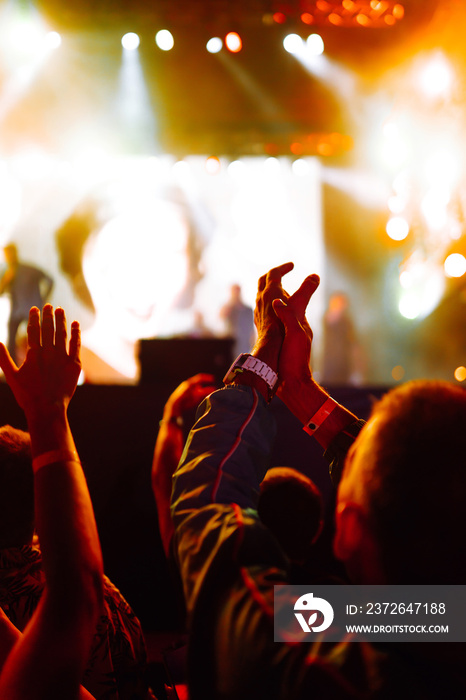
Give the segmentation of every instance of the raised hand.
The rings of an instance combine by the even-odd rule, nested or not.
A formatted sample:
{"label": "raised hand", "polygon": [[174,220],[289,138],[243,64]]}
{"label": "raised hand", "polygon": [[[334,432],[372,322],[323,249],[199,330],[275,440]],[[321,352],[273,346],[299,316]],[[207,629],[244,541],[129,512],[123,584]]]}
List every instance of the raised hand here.
{"label": "raised hand", "polygon": [[304,381],[312,377],[310,366],[311,349],[313,334],[305,316],[305,312],[310,299],[319,285],[319,279],[317,275],[312,275],[306,278],[296,293],[285,302],[280,298],[274,300],[273,307],[275,314],[283,325],[285,333],[279,360],[279,395],[283,394],[283,389],[292,380],[296,382]]}
{"label": "raised hand", "polygon": [[77,322],[72,322],[69,349],[67,351],[67,329],[64,309],[58,308],[54,312],[51,304],[44,305],[41,323],[39,308],[33,307],[30,311],[27,332],[28,346],[26,359],[18,369],[4,344],[0,343],[0,366],[17,401],[28,417],[45,410],[57,408],[66,409],[75,390],[81,369],[80,354],[80,328]]}

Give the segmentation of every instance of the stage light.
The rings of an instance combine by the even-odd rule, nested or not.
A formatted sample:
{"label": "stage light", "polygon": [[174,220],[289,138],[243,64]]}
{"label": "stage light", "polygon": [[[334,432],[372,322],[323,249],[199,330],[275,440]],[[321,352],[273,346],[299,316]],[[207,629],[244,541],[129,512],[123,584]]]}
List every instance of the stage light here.
{"label": "stage light", "polygon": [[321,55],[324,51],[324,44],[323,40],[321,36],[315,33],[313,33],[307,38],[306,43],[306,49],[308,54],[315,56]]}
{"label": "stage light", "polygon": [[410,320],[412,320],[418,317],[420,313],[421,307],[421,300],[418,294],[414,293],[410,293],[403,296],[402,297],[399,303],[399,311],[402,316]]}
{"label": "stage light", "polygon": [[264,166],[268,171],[272,172],[276,172],[280,171],[281,168],[280,161],[275,157],[272,156],[267,158],[264,162]]}
{"label": "stage light", "polygon": [[401,286],[405,289],[407,289],[412,286],[413,282],[413,277],[411,273],[407,270],[403,270],[400,274],[399,277],[399,281]]}
{"label": "stage light", "polygon": [[448,95],[451,89],[453,82],[453,74],[451,66],[443,54],[437,52],[422,69],[420,73],[415,79],[422,89],[425,95],[432,99]]}
{"label": "stage light", "polygon": [[446,259],[444,263],[444,267],[445,273],[447,277],[454,278],[458,278],[463,276],[466,272],[466,258],[461,254],[450,254]]}
{"label": "stage light", "polygon": [[313,15],[307,12],[305,12],[301,14],[301,21],[305,24],[310,25],[314,23],[314,19]]}
{"label": "stage light", "polygon": [[463,382],[466,378],[466,367],[462,366],[458,366],[460,367],[457,367],[454,373],[454,378],[459,382]]}
{"label": "stage light", "polygon": [[285,14],[282,12],[275,12],[273,15],[273,19],[275,23],[280,24],[281,24],[285,23],[287,18]]}
{"label": "stage light", "polygon": [[398,241],[404,240],[408,236],[409,230],[409,223],[402,216],[396,216],[391,218],[387,221],[386,228],[386,232],[389,237],[393,240]]}
{"label": "stage light", "polygon": [[174,38],[170,31],[165,29],[161,29],[163,30],[158,31],[155,37],[155,41],[157,45],[160,49],[164,51],[168,51],[172,49],[174,45]]}
{"label": "stage light", "polygon": [[45,41],[47,47],[52,50],[56,49],[60,47],[62,43],[62,39],[59,33],[55,31],[51,31],[46,34]]}
{"label": "stage light", "polygon": [[302,52],[304,47],[304,43],[303,38],[296,34],[290,34],[285,37],[283,41],[283,45],[286,51],[291,54],[296,54]]}
{"label": "stage light", "polygon": [[237,53],[241,51],[242,47],[242,42],[241,38],[238,33],[234,32],[229,32],[225,38],[225,44],[228,50],[233,53]]}
{"label": "stage light", "polygon": [[220,52],[223,46],[223,42],[221,38],[217,37],[211,37],[213,38],[209,39],[206,45],[206,48],[208,52],[214,54]]}
{"label": "stage light", "polygon": [[396,365],[398,366],[393,367],[391,374],[393,379],[396,381],[401,381],[403,378],[405,374],[405,370],[404,369],[401,365]]}
{"label": "stage light", "polygon": [[297,159],[292,164],[292,170],[293,174],[300,177],[304,177],[308,175],[310,171],[310,167],[308,162],[304,159]]}
{"label": "stage light", "polygon": [[219,158],[215,156],[212,156],[206,159],[205,168],[208,174],[215,175],[219,173],[221,166]]}
{"label": "stage light", "polygon": [[332,24],[336,26],[340,26],[343,22],[342,18],[339,14],[335,13],[331,13],[328,17],[328,21]]}
{"label": "stage light", "polygon": [[124,35],[121,40],[122,47],[126,50],[131,51],[135,50],[139,47],[140,43],[140,39],[138,35],[133,32],[129,32]]}

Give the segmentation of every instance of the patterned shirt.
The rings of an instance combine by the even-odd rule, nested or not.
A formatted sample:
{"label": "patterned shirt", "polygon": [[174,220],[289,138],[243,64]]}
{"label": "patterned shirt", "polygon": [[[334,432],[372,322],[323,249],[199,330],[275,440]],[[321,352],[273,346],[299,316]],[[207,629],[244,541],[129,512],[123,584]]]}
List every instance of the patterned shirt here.
{"label": "patterned shirt", "polygon": [[[140,623],[129,605],[119,591],[108,578],[104,576],[104,605],[97,625],[88,663],[81,684],[98,700],[135,700],[152,698],[145,679],[146,661],[146,647]],[[44,589],[45,579],[42,569],[41,553],[38,546],[28,545],[0,550],[0,605],[18,630],[23,631],[34,611]]]}

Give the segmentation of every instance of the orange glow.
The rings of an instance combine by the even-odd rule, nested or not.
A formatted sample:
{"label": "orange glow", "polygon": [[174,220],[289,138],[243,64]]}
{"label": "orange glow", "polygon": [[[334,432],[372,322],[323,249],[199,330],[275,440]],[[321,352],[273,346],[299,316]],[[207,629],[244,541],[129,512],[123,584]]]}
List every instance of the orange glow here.
{"label": "orange glow", "polygon": [[332,9],[332,5],[324,0],[317,0],[316,5],[316,6],[320,11],[324,12],[328,12]]}
{"label": "orange glow", "polygon": [[335,25],[341,25],[343,21],[340,15],[339,15],[335,13],[331,13],[328,17],[329,22]]}
{"label": "orange glow", "polygon": [[393,7],[392,13],[394,17],[398,20],[402,19],[404,16],[404,9],[403,5],[399,4],[398,4]]}
{"label": "orange glow", "polygon": [[461,366],[457,367],[454,373],[454,375],[455,379],[459,382],[463,382],[466,378],[466,369],[464,366]]}
{"label": "orange glow", "polygon": [[265,152],[269,155],[277,155],[279,151],[278,145],[274,143],[267,143],[264,148]]}
{"label": "orange glow", "polygon": [[290,150],[293,154],[298,155],[302,153],[303,151],[303,147],[302,143],[296,142],[295,142],[290,145]]}
{"label": "orange glow", "polygon": [[281,24],[285,23],[287,18],[285,14],[282,12],[275,12],[273,15],[273,19],[275,23]]}
{"label": "orange glow", "polygon": [[401,365],[396,365],[398,366],[393,367],[391,374],[392,374],[392,378],[396,381],[401,381],[405,374],[405,370],[404,369]]}
{"label": "orange glow", "polygon": [[314,18],[312,14],[306,12],[301,14],[301,18],[302,22],[308,25],[310,25],[314,23]]}
{"label": "orange glow", "polygon": [[225,44],[227,48],[230,52],[235,53],[240,52],[242,48],[242,42],[241,38],[238,33],[234,32],[229,32],[225,38]]}
{"label": "orange glow", "polygon": [[353,11],[355,7],[355,2],[352,0],[343,0],[342,4],[343,8],[349,12]]}
{"label": "orange glow", "polygon": [[369,17],[366,15],[362,14],[358,14],[356,18],[356,20],[360,25],[364,26],[368,26],[370,22]]}
{"label": "orange glow", "polygon": [[334,151],[334,150],[331,144],[327,142],[319,142],[317,146],[317,150],[320,155],[327,156],[333,155]]}
{"label": "orange glow", "polygon": [[392,26],[395,24],[396,20],[392,15],[385,15],[384,18],[385,23],[390,26]]}

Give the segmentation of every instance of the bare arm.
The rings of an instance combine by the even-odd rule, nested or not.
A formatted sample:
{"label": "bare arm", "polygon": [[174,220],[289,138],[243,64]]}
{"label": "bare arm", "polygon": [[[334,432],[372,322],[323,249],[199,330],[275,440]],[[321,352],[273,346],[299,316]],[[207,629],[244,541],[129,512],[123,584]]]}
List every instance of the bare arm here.
{"label": "bare arm", "polygon": [[152,470],[152,486],[157,508],[160,535],[166,556],[168,556],[170,545],[174,530],[170,511],[170,503],[172,488],[172,477],[180,460],[184,445],[183,429],[180,420],[185,411],[195,407],[208,395],[215,391],[214,378],[211,374],[198,374],[181,383],[174,391],[166,402],[154,450]]}
{"label": "bare arm", "polygon": [[17,369],[4,345],[0,343],[0,366],[18,402],[25,412],[31,437],[35,487],[36,524],[41,543],[46,584],[44,594],[24,634],[15,645],[6,662],[0,677],[0,696],[15,700],[57,697],[78,698],[80,681],[87,659],[102,601],[102,557],[90,498],[67,418],[67,407],[75,389],[80,370],[80,332],[78,323],[72,323],[69,353],[67,349],[66,322],[63,310],[45,305],[41,324],[38,309],[31,309],[28,327],[28,352],[25,362]]}

